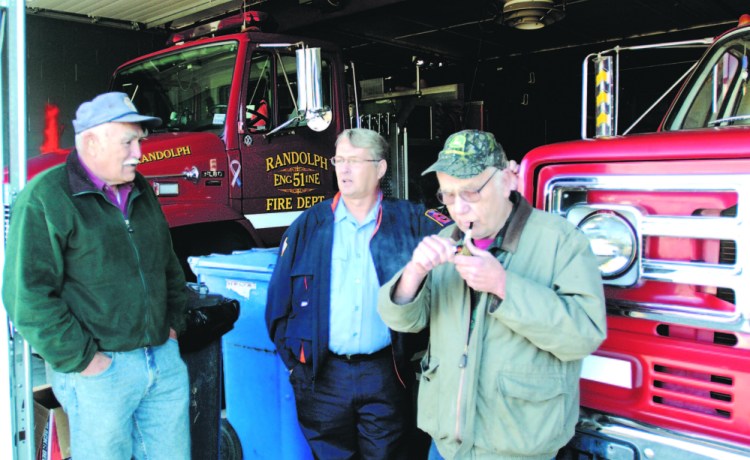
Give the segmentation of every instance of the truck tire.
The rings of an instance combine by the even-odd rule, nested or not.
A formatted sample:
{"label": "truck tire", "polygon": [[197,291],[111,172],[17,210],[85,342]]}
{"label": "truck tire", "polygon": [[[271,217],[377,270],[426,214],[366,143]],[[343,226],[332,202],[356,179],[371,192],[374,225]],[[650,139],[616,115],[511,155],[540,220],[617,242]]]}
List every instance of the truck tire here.
{"label": "truck tire", "polygon": [[227,419],[223,418],[222,417],[220,425],[220,460],[242,460],[243,457],[241,443],[237,433]]}

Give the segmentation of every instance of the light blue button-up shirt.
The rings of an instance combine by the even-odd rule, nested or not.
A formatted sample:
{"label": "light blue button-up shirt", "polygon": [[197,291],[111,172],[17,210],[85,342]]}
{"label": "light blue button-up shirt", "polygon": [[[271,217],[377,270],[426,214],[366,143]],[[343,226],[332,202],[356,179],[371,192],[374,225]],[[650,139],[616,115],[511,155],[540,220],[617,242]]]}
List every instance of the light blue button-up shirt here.
{"label": "light blue button-up shirt", "polygon": [[377,302],[379,283],[369,246],[370,240],[376,228],[380,205],[380,199],[360,225],[347,209],[342,199],[338,204],[334,213],[334,224],[331,272],[330,312],[329,321],[330,327],[329,350],[337,354],[369,354],[380,350],[391,343],[390,331],[377,313]]}

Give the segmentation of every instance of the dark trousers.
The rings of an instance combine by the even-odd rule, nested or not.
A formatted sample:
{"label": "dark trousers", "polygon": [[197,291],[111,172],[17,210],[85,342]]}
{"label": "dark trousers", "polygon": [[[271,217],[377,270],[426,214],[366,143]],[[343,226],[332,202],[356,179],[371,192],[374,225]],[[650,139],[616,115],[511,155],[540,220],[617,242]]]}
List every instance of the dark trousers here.
{"label": "dark trousers", "polygon": [[300,426],[316,458],[323,460],[365,459],[370,460],[380,459],[387,460],[408,458],[407,446],[409,435],[413,434],[410,395],[397,379],[390,353],[380,353],[378,358],[352,361],[336,357],[330,357],[321,370],[313,385],[309,379],[310,366],[300,365],[292,372],[291,382],[294,389]]}

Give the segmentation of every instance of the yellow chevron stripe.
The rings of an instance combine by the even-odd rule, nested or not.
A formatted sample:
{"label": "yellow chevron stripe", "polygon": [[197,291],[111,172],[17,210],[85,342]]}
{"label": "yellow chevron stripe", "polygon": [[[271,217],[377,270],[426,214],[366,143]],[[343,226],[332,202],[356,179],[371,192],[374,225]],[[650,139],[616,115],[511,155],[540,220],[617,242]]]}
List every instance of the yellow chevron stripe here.
{"label": "yellow chevron stripe", "polygon": [[607,123],[608,121],[608,115],[605,113],[601,113],[596,119],[596,126],[598,127]]}
{"label": "yellow chevron stripe", "polygon": [[608,81],[609,72],[603,70],[599,72],[598,72],[596,76],[596,85],[598,85],[602,82],[604,81]]}

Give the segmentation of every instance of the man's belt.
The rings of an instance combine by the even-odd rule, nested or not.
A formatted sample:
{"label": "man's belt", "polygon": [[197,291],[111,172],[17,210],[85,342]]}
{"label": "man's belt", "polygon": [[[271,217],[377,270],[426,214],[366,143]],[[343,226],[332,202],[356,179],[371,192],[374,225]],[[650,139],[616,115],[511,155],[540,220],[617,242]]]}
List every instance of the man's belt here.
{"label": "man's belt", "polygon": [[331,353],[331,357],[345,361],[350,362],[356,362],[367,361],[384,358],[391,355],[390,345],[380,350],[370,354],[339,354]]}

